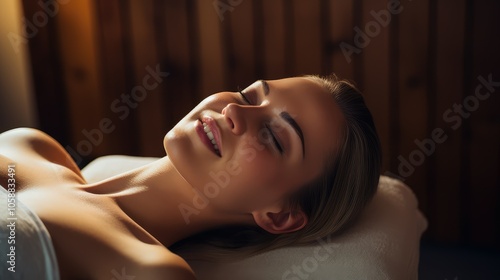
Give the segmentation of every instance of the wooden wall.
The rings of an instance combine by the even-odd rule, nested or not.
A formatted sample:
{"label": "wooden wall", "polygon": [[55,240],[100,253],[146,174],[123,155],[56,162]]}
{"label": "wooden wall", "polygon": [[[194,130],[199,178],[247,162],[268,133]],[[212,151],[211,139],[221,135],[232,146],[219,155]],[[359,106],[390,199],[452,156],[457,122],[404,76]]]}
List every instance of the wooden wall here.
{"label": "wooden wall", "polygon": [[[375,118],[384,151],[384,173],[399,177],[412,187],[431,225],[424,238],[435,241],[500,249],[500,219],[500,86],[482,87],[474,98],[482,78],[500,82],[500,32],[500,2],[463,0],[402,0],[397,7],[394,0],[271,0],[214,0],[186,1],[135,0],[59,0],[46,3],[57,3],[58,9],[29,41],[41,128],[63,143],[81,165],[98,156],[109,154],[160,156],[164,155],[162,137],[176,122],[204,97],[218,91],[244,87],[257,79],[270,79],[311,73],[326,74],[334,72],[340,76],[355,81],[364,93]],[[140,91],[149,67],[170,73],[156,87]],[[25,17],[29,21],[43,10],[37,1],[24,0]],[[128,103],[121,96],[135,93],[141,101]],[[356,51],[348,57],[342,51],[350,47]],[[427,156],[417,143],[423,142],[429,151]],[[369,38],[360,38],[359,30]],[[409,161],[403,168],[402,161]]]}

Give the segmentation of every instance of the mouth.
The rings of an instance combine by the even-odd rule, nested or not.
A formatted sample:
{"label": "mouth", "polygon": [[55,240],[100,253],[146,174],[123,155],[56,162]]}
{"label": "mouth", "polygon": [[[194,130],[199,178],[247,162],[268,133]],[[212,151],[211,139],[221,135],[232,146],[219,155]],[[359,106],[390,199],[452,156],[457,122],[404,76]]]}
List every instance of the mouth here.
{"label": "mouth", "polygon": [[215,120],[209,117],[203,117],[200,121],[199,119],[196,126],[196,130],[201,140],[206,147],[216,155],[219,157],[222,157],[221,149],[220,132]]}

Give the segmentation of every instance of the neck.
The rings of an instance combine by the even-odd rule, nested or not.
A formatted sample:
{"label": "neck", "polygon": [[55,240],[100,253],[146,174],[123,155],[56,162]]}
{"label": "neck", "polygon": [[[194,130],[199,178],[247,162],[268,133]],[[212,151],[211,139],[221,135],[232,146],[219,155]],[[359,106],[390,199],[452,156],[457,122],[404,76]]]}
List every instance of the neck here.
{"label": "neck", "polygon": [[203,231],[227,225],[247,223],[251,222],[248,216],[234,215],[226,213],[221,213],[210,207],[209,203],[203,208],[199,207],[201,200],[194,189],[177,171],[167,156],[152,163],[88,186],[87,191],[113,198],[121,209],[140,226],[167,247],[178,241]]}

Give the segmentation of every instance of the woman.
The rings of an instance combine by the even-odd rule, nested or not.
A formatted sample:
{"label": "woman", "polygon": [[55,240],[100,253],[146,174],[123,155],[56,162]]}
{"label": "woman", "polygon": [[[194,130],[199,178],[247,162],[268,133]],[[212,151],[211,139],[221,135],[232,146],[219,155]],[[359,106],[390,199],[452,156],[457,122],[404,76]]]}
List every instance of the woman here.
{"label": "woman", "polygon": [[[62,278],[111,279],[111,271],[126,268],[127,274],[142,279],[195,279],[195,275],[185,260],[168,249],[191,237],[218,245],[212,252],[224,254],[233,247],[246,256],[282,246],[312,242],[327,235],[339,232],[354,220],[375,192],[378,183],[380,163],[380,146],[372,118],[359,92],[350,84],[332,77],[307,76],[269,81],[257,81],[241,92],[220,92],[205,99],[177,124],[163,139],[167,156],[152,163],[97,183],[88,184],[78,168],[62,147],[46,134],[32,129],[17,129],[0,134],[1,167],[13,162],[17,165],[17,198],[38,215],[49,231],[56,253]],[[220,238],[221,229],[232,234],[221,243],[211,237],[215,231]],[[7,175],[3,168],[0,183],[5,186]],[[240,230],[243,234],[234,235],[235,229]]]}

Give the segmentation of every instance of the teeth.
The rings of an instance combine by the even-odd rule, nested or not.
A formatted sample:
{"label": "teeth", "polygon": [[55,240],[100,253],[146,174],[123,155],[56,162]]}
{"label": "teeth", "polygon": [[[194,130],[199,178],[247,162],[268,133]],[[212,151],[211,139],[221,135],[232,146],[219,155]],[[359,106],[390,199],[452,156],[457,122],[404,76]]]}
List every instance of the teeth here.
{"label": "teeth", "polygon": [[219,150],[218,145],[217,147],[216,141],[213,134],[210,129],[208,125],[205,123],[203,123],[204,130],[209,139],[213,145],[214,149],[217,151]]}
{"label": "teeth", "polygon": [[214,139],[213,133],[210,131],[205,133],[207,134],[207,135],[212,142]]}

